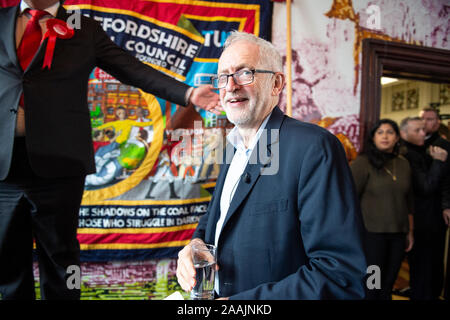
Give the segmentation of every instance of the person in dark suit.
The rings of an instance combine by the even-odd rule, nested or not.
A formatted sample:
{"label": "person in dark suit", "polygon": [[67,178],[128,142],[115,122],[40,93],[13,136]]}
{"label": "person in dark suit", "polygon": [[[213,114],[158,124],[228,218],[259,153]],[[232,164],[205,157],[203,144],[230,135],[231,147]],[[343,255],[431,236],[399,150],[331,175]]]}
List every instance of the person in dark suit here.
{"label": "person in dark suit", "polygon": [[98,66],[125,84],[132,85],[162,98],[184,106],[193,104],[213,112],[220,112],[219,96],[208,86],[193,88],[169,77],[142,63],[112,42],[99,24],[92,19],[82,16],[80,26],[69,39],[57,39],[50,68],[43,68],[48,38],[41,43],[42,36],[47,30],[47,21],[53,17],[66,22],[69,16],[58,0],[24,0],[17,6],[0,8],[0,235],[0,298],[5,299],[35,299],[32,265],[33,236],[36,244],[41,284],[41,295],[43,299],[79,299],[81,290],[68,288],[66,269],[72,265],[79,265],[79,246],[76,236],[79,208],[84,187],[85,176],[95,172],[90,117],[87,101],[87,85],[89,76],[94,67]]}
{"label": "person in dark suit", "polygon": [[[449,226],[450,228],[450,157],[447,157],[447,172],[443,174],[443,180],[441,184],[441,198],[442,216],[444,221],[444,225],[441,224],[440,237],[441,238],[440,245],[441,250],[436,252],[436,261],[444,261],[444,264],[440,263],[439,266],[443,268],[435,273],[440,274],[440,277],[444,279],[444,292],[443,296],[448,300],[448,285],[450,276],[448,271],[450,263],[449,256],[445,254],[446,247],[450,247]],[[450,154],[450,141],[448,141],[448,129],[445,125],[442,124],[440,119],[439,110],[433,108],[427,107],[422,109],[419,115],[423,120],[426,136],[424,145],[427,150],[431,146],[436,146],[446,150],[447,154]],[[442,284],[437,280],[433,287],[433,289],[436,295],[440,295],[441,293]],[[444,265],[447,265],[447,271],[443,271]]]}
{"label": "person in dark suit", "polygon": [[401,133],[405,148],[404,153],[409,162],[411,167],[414,198],[414,247],[408,255],[408,259],[410,270],[410,300],[430,300],[439,298],[443,285],[443,261],[446,225],[442,216],[442,186],[447,170],[446,163],[448,154],[446,150],[438,146],[425,146],[425,123],[420,117],[407,117],[400,123]]}
{"label": "person in dark suit", "polygon": [[[439,112],[437,109],[429,108],[425,108],[420,111],[420,116],[424,122],[424,127],[426,135],[424,145],[424,147],[428,149],[431,146],[436,146],[442,148],[446,150],[447,154],[450,154],[450,143],[445,137],[444,139],[444,134],[441,134],[441,122]],[[443,219],[448,227],[450,224],[450,173],[450,157],[447,157],[447,174],[445,174],[443,179],[441,197],[442,201]]]}
{"label": "person in dark suit", "polygon": [[215,83],[228,118],[236,127],[226,136],[234,154],[222,165],[213,196],[206,214],[201,218],[190,243],[178,253],[177,278],[183,290],[190,291],[195,284],[195,270],[192,263],[191,248],[192,243],[216,244],[218,269],[215,285],[216,295],[222,299],[364,299],[364,278],[366,274],[366,262],[362,244],[362,218],[353,180],[343,149],[338,139],[326,130],[314,124],[304,123],[284,115],[277,105],[284,83],[281,58],[272,44],[251,34],[235,32],[228,37],[219,61],[217,77]]}

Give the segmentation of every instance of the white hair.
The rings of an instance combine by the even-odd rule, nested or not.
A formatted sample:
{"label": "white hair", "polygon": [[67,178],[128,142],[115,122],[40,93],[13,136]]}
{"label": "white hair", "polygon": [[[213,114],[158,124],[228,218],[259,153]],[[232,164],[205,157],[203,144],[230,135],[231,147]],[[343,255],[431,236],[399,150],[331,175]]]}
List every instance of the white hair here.
{"label": "white hair", "polygon": [[411,121],[424,121],[419,117],[405,117],[400,123],[400,131],[408,132],[408,126]]}
{"label": "white hair", "polygon": [[283,68],[282,59],[279,53],[276,49],[272,43],[249,33],[236,31],[232,31],[228,38],[226,40],[224,44],[223,51],[234,43],[240,41],[245,41],[256,44],[259,48],[259,61],[260,67],[268,68],[272,71],[277,72],[283,72]]}

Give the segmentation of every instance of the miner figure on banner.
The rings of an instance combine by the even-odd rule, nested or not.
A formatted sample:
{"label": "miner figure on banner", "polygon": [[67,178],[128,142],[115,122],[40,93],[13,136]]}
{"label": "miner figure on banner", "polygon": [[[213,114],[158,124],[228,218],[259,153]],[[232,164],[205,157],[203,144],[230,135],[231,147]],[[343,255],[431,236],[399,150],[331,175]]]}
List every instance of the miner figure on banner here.
{"label": "miner figure on banner", "polygon": [[0,296],[4,299],[35,299],[32,252],[34,236],[39,266],[42,299],[80,299],[80,289],[67,287],[67,267],[80,265],[80,248],[77,238],[78,215],[86,176],[95,172],[94,150],[92,141],[91,122],[87,99],[88,80],[93,68],[99,67],[123,83],[139,88],[161,98],[183,106],[197,106],[216,113],[221,111],[218,95],[213,91],[211,86],[191,87],[164,74],[141,62],[113,42],[96,20],[81,15],[79,28],[71,29],[67,24],[69,16],[59,0],[23,0],[15,6],[0,8],[0,138],[2,142],[0,146]]}
{"label": "miner figure on banner", "polygon": [[[136,122],[141,123],[145,123],[149,126],[147,128],[146,126],[147,134],[147,138],[146,140],[149,144],[153,139],[153,135],[152,120],[145,117],[144,110],[142,106],[138,106],[136,109],[136,114],[137,118],[135,120]],[[130,136],[135,137],[138,135],[138,132],[143,130],[143,128],[138,125],[139,126],[133,126],[131,130]]]}
{"label": "miner figure on banner", "polygon": [[152,192],[154,188],[158,183],[159,181],[168,182],[169,186],[170,194],[170,199],[179,199],[175,191],[175,179],[178,175],[178,170],[175,164],[172,160],[172,150],[182,141],[172,141],[164,131],[164,136],[163,145],[161,149],[158,157],[149,175],[151,180],[150,186],[146,196],[147,199],[153,199]]}

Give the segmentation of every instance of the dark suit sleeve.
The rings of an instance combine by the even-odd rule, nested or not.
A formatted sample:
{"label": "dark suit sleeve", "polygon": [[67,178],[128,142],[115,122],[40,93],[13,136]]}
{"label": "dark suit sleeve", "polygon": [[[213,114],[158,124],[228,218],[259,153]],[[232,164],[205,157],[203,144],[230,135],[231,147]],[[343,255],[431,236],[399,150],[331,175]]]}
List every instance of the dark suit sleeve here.
{"label": "dark suit sleeve", "polygon": [[146,92],[154,95],[182,106],[186,106],[185,96],[189,86],[164,74],[145,64],[140,62],[139,60],[123,49],[119,47],[111,40],[98,23],[95,22],[95,30],[94,34],[96,62],[97,66],[113,76],[123,83],[129,85],[139,88]]}
{"label": "dark suit sleeve", "polygon": [[208,219],[211,209],[212,202],[213,198],[212,198],[209,203],[208,206],[206,213],[201,217],[193,235],[191,239],[199,238],[206,242],[205,240],[205,236]]}
{"label": "dark suit sleeve", "polygon": [[442,192],[441,197],[442,195],[442,209],[450,209],[450,176],[448,173],[444,179],[442,187]]}
{"label": "dark suit sleeve", "polygon": [[[366,263],[362,245],[362,221],[353,181],[342,147],[337,139],[330,135],[321,135],[319,141],[312,141],[305,153],[301,168],[298,187],[298,200],[297,207],[301,228],[301,232],[298,241],[302,241],[308,260],[295,273],[291,274],[279,282],[262,284],[253,289],[234,295],[229,299],[287,299],[339,299],[361,299],[365,296],[364,284],[364,278],[366,274]],[[290,163],[302,162],[298,160]],[[257,268],[262,266],[248,266]]]}
{"label": "dark suit sleeve", "polygon": [[441,187],[441,205],[443,210],[448,209],[450,209],[450,143],[447,141],[443,139],[439,139],[439,141],[436,145],[440,147],[445,149],[448,153],[446,163],[446,170],[443,174],[443,179]]}

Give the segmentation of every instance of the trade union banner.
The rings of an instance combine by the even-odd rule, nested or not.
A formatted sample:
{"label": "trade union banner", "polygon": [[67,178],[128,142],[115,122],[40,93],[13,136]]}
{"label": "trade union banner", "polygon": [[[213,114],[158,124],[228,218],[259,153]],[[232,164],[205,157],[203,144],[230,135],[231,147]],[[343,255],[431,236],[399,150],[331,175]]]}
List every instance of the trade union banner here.
{"label": "trade union banner", "polygon": [[[80,210],[78,236],[84,261],[133,260],[176,257],[179,250],[188,243],[200,218],[207,210],[219,168],[216,151],[222,146],[224,136],[231,125],[224,114],[218,116],[197,108],[184,108],[122,83],[100,69],[95,69],[91,75],[88,87],[96,166],[97,172],[86,177],[85,190]],[[223,43],[232,30],[246,31],[268,39],[270,35],[272,6],[269,0],[178,1],[68,0],[64,4],[76,33],[79,14],[89,16],[98,21],[114,42],[144,63],[178,80],[193,86],[210,83],[210,78],[217,72],[217,64]]]}

